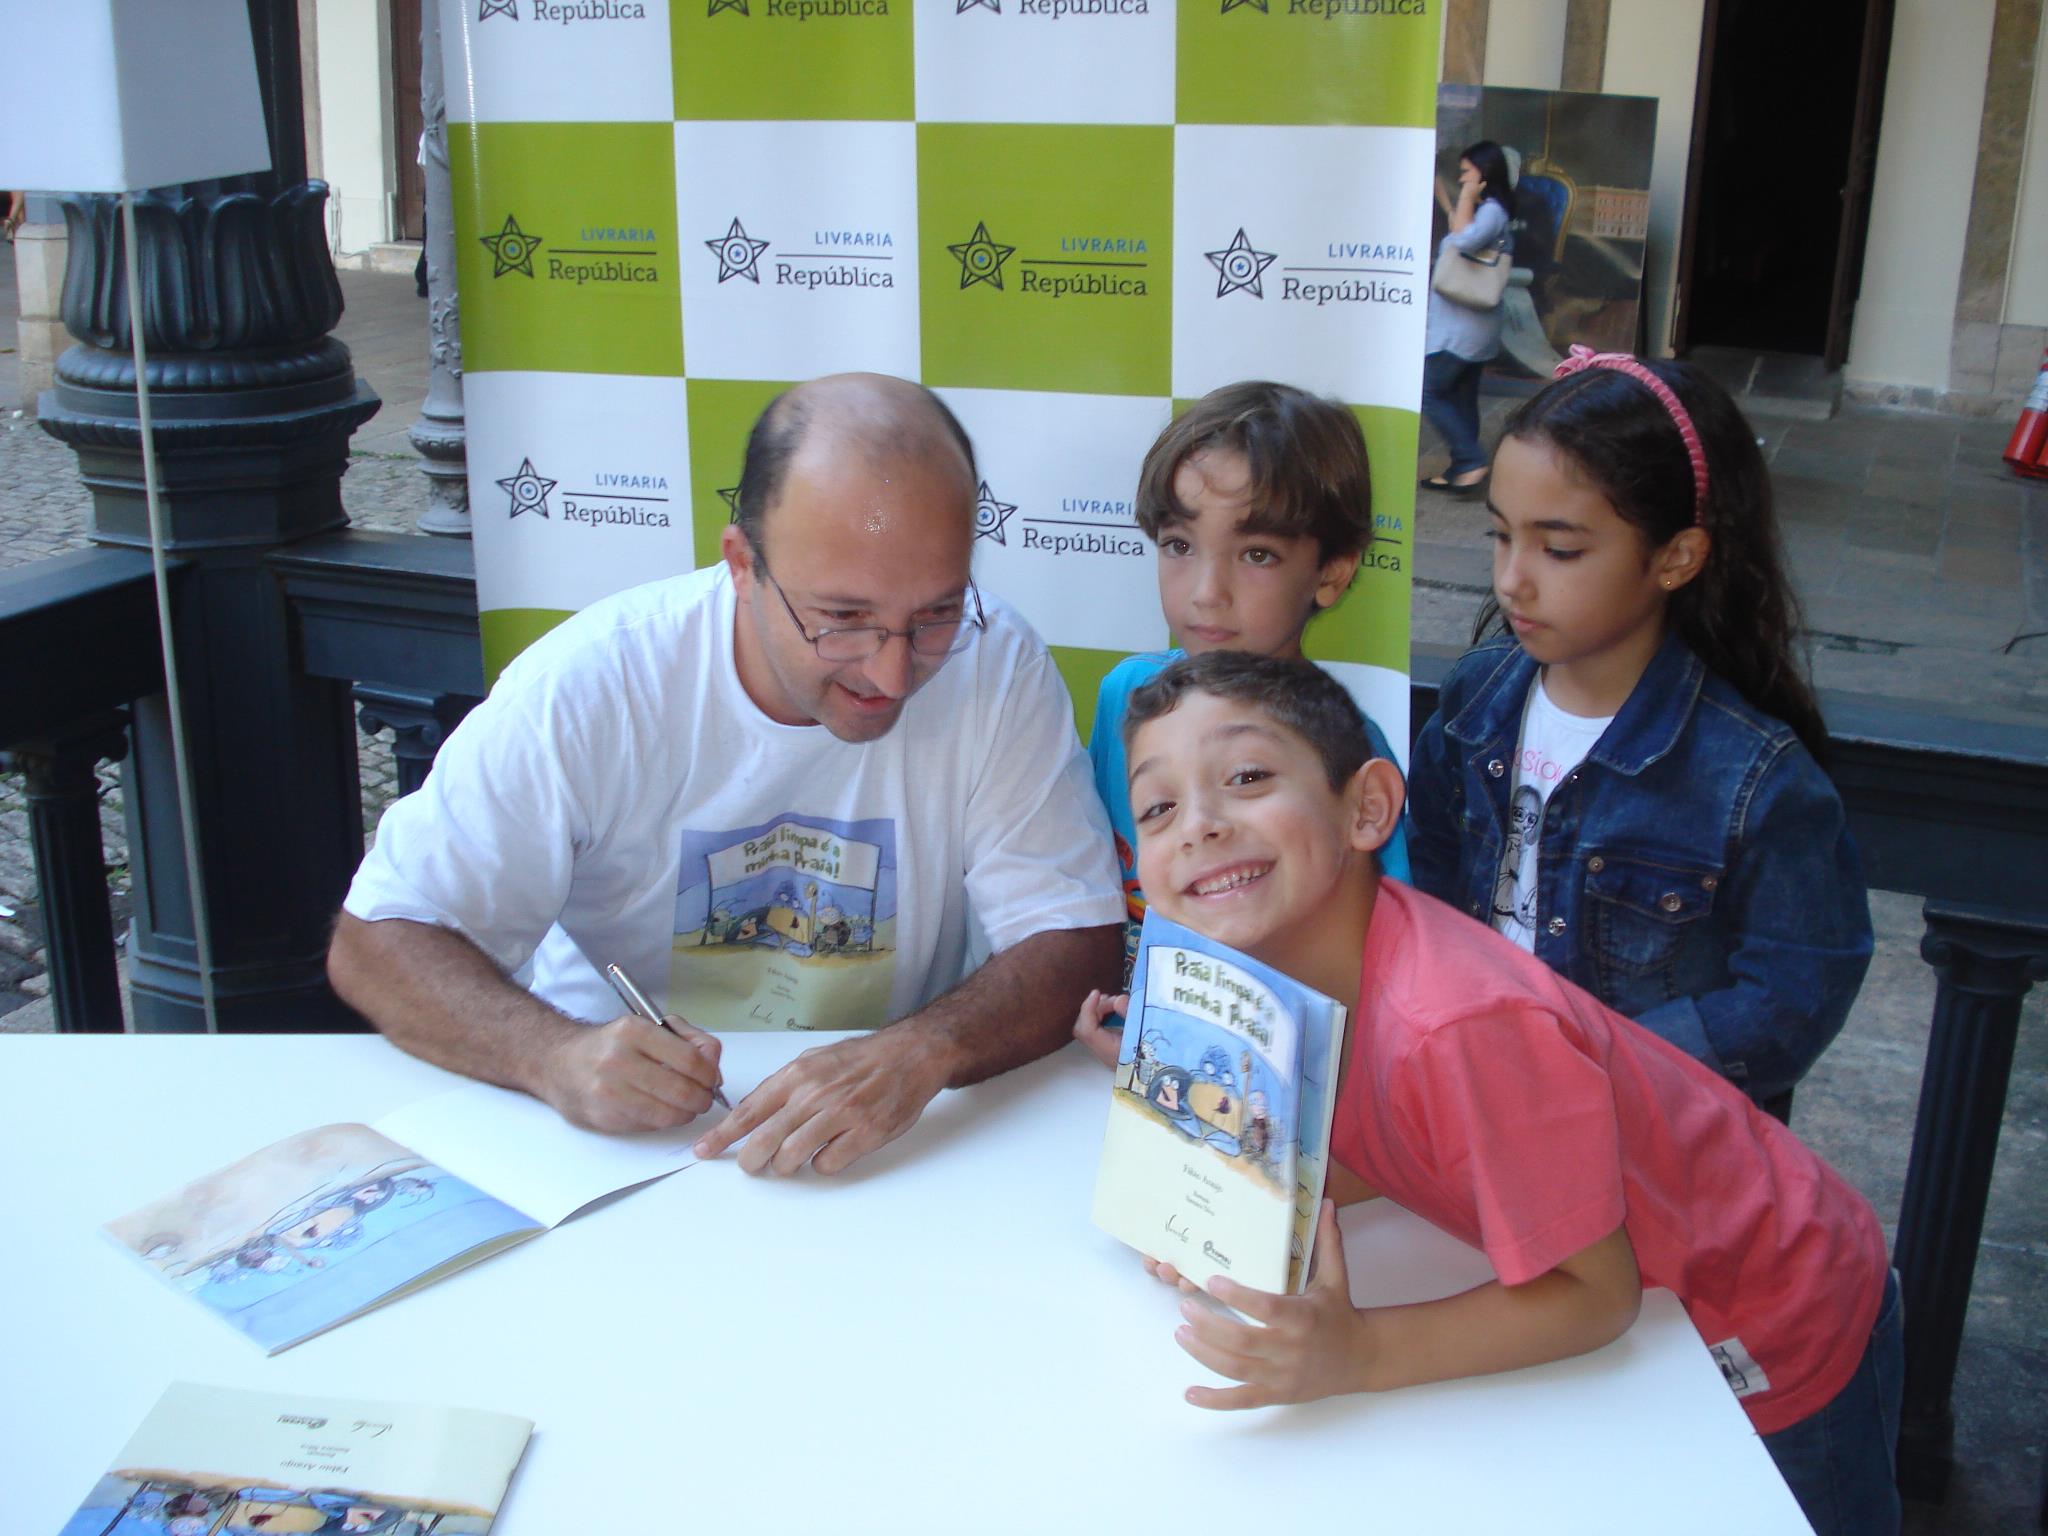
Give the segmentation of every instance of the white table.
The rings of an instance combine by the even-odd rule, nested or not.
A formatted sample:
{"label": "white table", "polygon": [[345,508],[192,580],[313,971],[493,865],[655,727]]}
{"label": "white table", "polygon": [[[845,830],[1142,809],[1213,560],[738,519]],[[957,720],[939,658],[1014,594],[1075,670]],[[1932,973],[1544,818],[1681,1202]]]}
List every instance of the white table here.
{"label": "white table", "polygon": [[[1106,1077],[1074,1048],[983,1088],[943,1096],[910,1135],[840,1178],[748,1179],[726,1158],[609,1201],[533,1241],[271,1359],[108,1243],[98,1223],[296,1129],[376,1116],[454,1081],[371,1037],[0,1037],[0,1228],[8,1237],[0,1300],[0,1469],[9,1532],[55,1532],[171,1378],[514,1411],[539,1426],[496,1529],[503,1536],[641,1531],[1127,1531],[1280,1528],[1444,1532],[1805,1532],[1796,1507],[1672,1296],[1657,1290],[1626,1337],[1590,1357],[1500,1377],[1232,1416],[1187,1407],[1180,1390],[1206,1375],[1172,1343],[1176,1299],[1087,1218],[1107,1099]],[[1346,1213],[1347,1251],[1359,1301],[1421,1300],[1485,1278],[1482,1257],[1381,1201]],[[730,1040],[727,1081],[742,1090],[809,1039],[757,1035]]]}

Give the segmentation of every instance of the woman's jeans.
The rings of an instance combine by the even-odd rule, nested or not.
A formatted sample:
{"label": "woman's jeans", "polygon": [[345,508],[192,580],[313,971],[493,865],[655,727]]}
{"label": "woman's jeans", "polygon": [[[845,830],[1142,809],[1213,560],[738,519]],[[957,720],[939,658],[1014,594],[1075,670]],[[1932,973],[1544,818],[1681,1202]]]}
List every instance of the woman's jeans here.
{"label": "woman's jeans", "polygon": [[1784,1429],[1760,1438],[1817,1536],[1892,1536],[1900,1530],[1902,1507],[1895,1483],[1897,1439],[1902,1395],[1902,1316],[1896,1271],[1889,1275],[1879,1313],[1856,1374],[1825,1407]]}
{"label": "woman's jeans", "polygon": [[1487,460],[1479,439],[1479,387],[1484,364],[1467,360],[1446,350],[1428,354],[1424,360],[1421,415],[1441,437],[1452,457],[1445,476],[1455,477],[1486,466]]}

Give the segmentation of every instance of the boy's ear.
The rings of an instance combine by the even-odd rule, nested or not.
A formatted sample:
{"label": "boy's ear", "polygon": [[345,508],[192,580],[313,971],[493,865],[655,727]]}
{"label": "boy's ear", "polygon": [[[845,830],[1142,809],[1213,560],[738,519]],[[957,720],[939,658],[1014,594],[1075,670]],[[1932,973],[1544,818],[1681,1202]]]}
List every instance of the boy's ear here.
{"label": "boy's ear", "polygon": [[1400,772],[1393,762],[1383,758],[1372,758],[1361,766],[1346,785],[1347,836],[1349,844],[1356,851],[1375,852],[1391,838],[1397,826],[1406,794]]}
{"label": "boy's ear", "polygon": [[1326,609],[1334,605],[1349,588],[1356,576],[1361,560],[1360,554],[1355,551],[1349,554],[1334,556],[1321,563],[1315,595],[1317,609]]}

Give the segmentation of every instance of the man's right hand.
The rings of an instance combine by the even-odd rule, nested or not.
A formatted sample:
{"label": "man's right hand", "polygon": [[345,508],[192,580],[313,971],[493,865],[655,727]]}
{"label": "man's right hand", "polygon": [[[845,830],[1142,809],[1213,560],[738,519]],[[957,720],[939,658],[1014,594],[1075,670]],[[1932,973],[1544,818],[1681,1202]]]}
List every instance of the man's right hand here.
{"label": "man's right hand", "polygon": [[666,1129],[685,1124],[706,1110],[721,1079],[718,1066],[721,1044],[716,1038],[672,1015],[667,1022],[674,1033],[631,1014],[601,1026],[580,1027],[562,1036],[547,1061],[539,1095],[573,1123],[602,1133]]}

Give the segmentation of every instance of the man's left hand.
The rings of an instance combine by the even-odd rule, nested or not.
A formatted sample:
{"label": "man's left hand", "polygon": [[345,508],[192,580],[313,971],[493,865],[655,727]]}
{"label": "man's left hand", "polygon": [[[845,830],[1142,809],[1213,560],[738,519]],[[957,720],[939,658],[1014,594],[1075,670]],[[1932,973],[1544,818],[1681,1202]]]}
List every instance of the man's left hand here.
{"label": "man's left hand", "polygon": [[807,1051],[766,1079],[694,1146],[698,1158],[713,1158],[744,1138],[738,1164],[746,1173],[794,1174],[808,1164],[824,1175],[837,1173],[906,1132],[946,1083],[948,1074],[938,1051],[914,1034],[895,1027]]}

